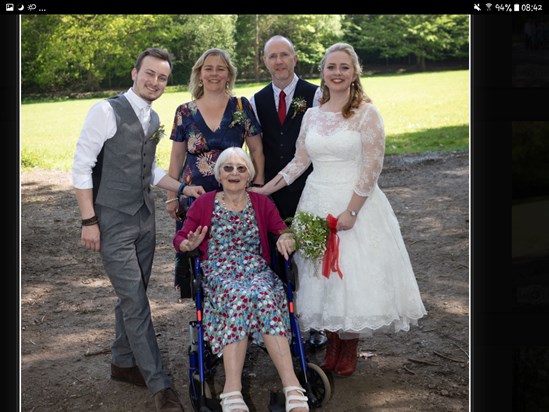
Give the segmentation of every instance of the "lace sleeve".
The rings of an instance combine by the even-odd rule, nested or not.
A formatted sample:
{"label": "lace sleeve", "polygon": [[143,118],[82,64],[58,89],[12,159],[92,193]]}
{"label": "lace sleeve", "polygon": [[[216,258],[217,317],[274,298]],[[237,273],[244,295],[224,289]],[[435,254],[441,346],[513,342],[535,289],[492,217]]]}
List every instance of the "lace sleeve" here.
{"label": "lace sleeve", "polygon": [[298,138],[296,142],[296,149],[294,157],[279,173],[284,179],[288,186],[295,181],[309,166],[312,163],[305,146],[305,139],[306,131],[309,126],[309,122],[311,111],[307,110],[304,115]]}
{"label": "lace sleeve", "polygon": [[385,134],[383,121],[377,109],[374,105],[369,104],[365,112],[364,117],[360,125],[360,129],[362,145],[362,160],[360,177],[354,189],[355,193],[360,196],[368,196],[375,187],[383,166],[384,153],[385,149]]}

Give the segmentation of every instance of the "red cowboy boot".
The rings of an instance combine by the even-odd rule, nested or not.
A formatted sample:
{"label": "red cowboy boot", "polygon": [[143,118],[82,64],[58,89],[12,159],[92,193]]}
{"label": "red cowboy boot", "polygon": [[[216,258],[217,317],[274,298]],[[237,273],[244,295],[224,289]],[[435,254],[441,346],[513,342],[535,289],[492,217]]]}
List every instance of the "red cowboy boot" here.
{"label": "red cowboy boot", "polygon": [[328,339],[325,356],[323,363],[321,364],[321,368],[326,371],[333,371],[336,365],[338,358],[340,355],[341,341],[338,334],[335,332],[328,332],[327,330],[326,335]]}
{"label": "red cowboy boot", "polygon": [[349,376],[353,374],[355,370],[356,366],[357,358],[357,354],[358,338],[347,340],[341,340],[340,354],[334,369],[334,373],[341,376]]}

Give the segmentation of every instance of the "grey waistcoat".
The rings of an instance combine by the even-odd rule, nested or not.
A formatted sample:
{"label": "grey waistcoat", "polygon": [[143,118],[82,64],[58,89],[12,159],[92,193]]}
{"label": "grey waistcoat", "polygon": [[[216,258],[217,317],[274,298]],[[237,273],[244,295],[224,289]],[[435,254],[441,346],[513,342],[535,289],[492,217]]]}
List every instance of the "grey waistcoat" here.
{"label": "grey waistcoat", "polygon": [[154,207],[154,199],[150,187],[152,179],[152,164],[155,157],[157,143],[150,139],[159,126],[159,116],[151,109],[150,125],[146,137],[139,120],[129,102],[122,94],[107,100],[114,110],[117,126],[117,130],[114,136],[105,142],[92,173],[94,192],[94,203],[116,209],[133,216],[144,203],[152,214]]}

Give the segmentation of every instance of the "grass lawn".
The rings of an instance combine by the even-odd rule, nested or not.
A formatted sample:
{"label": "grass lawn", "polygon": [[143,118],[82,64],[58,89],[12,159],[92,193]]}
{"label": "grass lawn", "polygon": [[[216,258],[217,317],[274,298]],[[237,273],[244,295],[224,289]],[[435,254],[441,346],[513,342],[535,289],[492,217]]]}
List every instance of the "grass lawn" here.
{"label": "grass lawn", "polygon": [[[469,150],[469,70],[453,71],[391,75],[382,75],[362,78],[362,84],[383,117],[386,131],[386,154],[419,153],[429,151]],[[30,103],[23,103],[21,107],[21,168],[36,167],[54,170],[70,170],[76,143],[88,109],[101,98]],[[176,107],[190,100],[190,93],[171,86],[153,105],[168,133],[170,132]],[[157,159],[159,166],[168,169],[171,141],[163,138],[158,145]],[[236,85],[234,95],[249,97],[262,88],[264,84]]]}

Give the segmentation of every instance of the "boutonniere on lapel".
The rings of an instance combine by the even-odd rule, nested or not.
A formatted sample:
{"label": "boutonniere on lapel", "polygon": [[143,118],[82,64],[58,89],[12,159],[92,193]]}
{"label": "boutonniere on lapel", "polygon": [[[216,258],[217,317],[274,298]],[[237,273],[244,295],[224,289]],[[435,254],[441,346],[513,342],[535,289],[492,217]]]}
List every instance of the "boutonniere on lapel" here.
{"label": "boutonniere on lapel", "polygon": [[155,143],[158,144],[160,140],[161,139],[165,137],[165,131],[164,126],[162,123],[157,130],[153,134],[149,139]]}
{"label": "boutonniere on lapel", "polygon": [[292,99],[291,103],[291,107],[294,111],[292,117],[290,118],[294,119],[297,114],[300,113],[304,113],[307,109],[307,104],[306,100],[302,97],[296,97]]}
{"label": "boutonniere on lapel", "polygon": [[238,124],[244,124],[246,117],[245,113],[241,110],[235,110],[233,114],[233,119],[229,126],[231,128]]}

